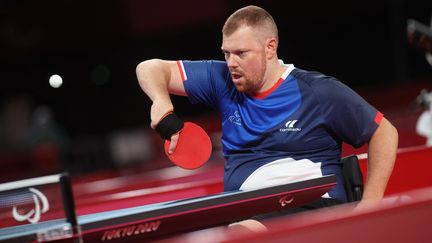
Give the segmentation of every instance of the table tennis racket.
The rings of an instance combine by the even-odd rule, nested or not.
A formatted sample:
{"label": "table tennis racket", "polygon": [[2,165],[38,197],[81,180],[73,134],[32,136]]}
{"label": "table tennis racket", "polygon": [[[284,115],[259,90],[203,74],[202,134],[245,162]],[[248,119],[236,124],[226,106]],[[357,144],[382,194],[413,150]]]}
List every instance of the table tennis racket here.
{"label": "table tennis racket", "polygon": [[212,146],[211,141],[208,135],[201,127],[194,123],[190,122],[185,122],[183,128],[179,134],[179,139],[175,149],[173,153],[169,155],[168,151],[170,144],[170,140],[165,140],[164,147],[165,152],[169,159],[176,165],[185,169],[194,169],[198,168],[207,162],[211,154],[212,150]]}

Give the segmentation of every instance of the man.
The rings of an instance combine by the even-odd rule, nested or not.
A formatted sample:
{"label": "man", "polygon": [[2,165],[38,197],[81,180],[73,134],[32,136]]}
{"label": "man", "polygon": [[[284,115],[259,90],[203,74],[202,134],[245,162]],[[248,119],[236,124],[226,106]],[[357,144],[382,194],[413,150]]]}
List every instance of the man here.
{"label": "man", "polygon": [[178,138],[178,132],[182,127],[182,121],[173,114],[174,109],[169,94],[182,95],[187,96],[192,103],[203,103],[218,109],[222,118],[222,143],[226,160],[224,181],[226,190],[242,190],[275,185],[332,174],[337,174],[337,186],[323,197],[338,202],[346,201],[340,162],[341,152],[341,143],[344,141],[357,147],[369,142],[369,157],[368,176],[362,200],[357,207],[362,208],[379,202],[382,197],[394,164],[397,146],[397,131],[383,115],[365,101],[353,91],[334,78],[315,72],[308,72],[283,63],[277,56],[278,38],[278,30],[272,17],[264,9],[254,6],[249,6],[238,10],[228,18],[222,30],[223,36],[222,50],[226,61],[170,61],[155,59],[144,61],[137,66],[137,75],[140,86],[153,102],[151,109],[151,127],[155,129],[165,138],[171,139],[170,154],[174,151]]}

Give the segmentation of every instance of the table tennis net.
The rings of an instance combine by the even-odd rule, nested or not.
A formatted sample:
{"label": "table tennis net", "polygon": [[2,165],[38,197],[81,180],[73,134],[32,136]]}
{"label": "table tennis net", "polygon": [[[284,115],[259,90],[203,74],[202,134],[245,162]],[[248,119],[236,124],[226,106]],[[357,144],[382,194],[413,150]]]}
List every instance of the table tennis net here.
{"label": "table tennis net", "polygon": [[[25,232],[34,231],[33,234],[29,234],[30,239],[24,239],[29,240],[43,241],[70,236],[73,232],[73,224],[76,220],[70,219],[71,215],[74,217],[74,209],[70,208],[70,203],[65,204],[64,200],[71,197],[64,194],[69,193],[70,185],[63,185],[70,182],[67,174],[59,174],[54,175],[34,178],[0,184],[0,241],[12,239],[14,235],[18,236]],[[68,212],[73,209],[73,212]]]}

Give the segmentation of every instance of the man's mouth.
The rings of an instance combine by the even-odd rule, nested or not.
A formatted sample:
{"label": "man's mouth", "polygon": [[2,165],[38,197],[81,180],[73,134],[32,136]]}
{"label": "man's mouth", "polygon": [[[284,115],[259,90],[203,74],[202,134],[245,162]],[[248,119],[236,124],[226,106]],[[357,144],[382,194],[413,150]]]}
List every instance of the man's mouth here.
{"label": "man's mouth", "polygon": [[232,73],[232,77],[233,81],[236,81],[240,79],[241,77],[242,79],[242,75],[237,73]]}

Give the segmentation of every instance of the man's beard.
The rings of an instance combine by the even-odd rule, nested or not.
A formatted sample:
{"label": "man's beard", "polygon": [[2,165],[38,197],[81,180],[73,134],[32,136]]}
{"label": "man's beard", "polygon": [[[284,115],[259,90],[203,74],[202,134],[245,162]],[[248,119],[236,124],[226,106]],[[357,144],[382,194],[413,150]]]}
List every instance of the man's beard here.
{"label": "man's beard", "polygon": [[256,73],[251,76],[244,73],[242,75],[243,80],[244,78],[244,82],[240,85],[236,85],[236,89],[240,92],[246,93],[246,94],[250,95],[254,95],[258,93],[262,87],[263,83],[264,75],[266,71],[266,60],[265,57],[262,61],[262,64],[259,72]]}

